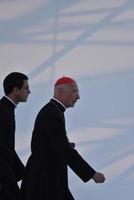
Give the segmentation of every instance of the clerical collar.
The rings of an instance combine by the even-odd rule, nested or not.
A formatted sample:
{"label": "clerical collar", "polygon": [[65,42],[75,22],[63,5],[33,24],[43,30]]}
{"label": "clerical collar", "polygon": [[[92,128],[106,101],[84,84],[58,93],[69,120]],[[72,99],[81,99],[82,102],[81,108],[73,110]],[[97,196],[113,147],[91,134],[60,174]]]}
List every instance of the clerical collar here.
{"label": "clerical collar", "polygon": [[66,111],[66,108],[58,99],[54,98],[51,98],[56,101],[61,105],[63,106]]}
{"label": "clerical collar", "polygon": [[15,107],[17,107],[17,105],[13,102],[14,101],[7,96],[4,96],[11,102],[12,102]]}

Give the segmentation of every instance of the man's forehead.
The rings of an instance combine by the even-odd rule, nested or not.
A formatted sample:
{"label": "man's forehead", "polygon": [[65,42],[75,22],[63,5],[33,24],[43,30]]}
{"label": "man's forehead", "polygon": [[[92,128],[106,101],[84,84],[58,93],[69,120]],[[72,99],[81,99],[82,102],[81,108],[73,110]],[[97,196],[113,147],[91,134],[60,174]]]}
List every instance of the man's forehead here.
{"label": "man's forehead", "polygon": [[78,90],[78,86],[76,82],[74,83],[66,84],[66,87]]}
{"label": "man's forehead", "polygon": [[23,82],[23,86],[29,85],[28,80],[24,80]]}

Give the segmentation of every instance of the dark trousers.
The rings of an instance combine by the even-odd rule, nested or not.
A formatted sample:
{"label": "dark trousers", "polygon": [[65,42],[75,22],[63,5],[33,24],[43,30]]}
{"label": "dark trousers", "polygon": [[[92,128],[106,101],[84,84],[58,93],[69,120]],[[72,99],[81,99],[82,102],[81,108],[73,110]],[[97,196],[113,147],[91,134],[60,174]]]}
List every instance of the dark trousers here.
{"label": "dark trousers", "polygon": [[0,200],[10,200],[9,197],[6,196],[3,192],[2,190],[0,193]]}
{"label": "dark trousers", "polygon": [[0,194],[0,200],[19,200],[19,197],[18,196],[14,197],[10,196],[11,195],[5,194],[5,193],[1,191]]}
{"label": "dark trousers", "polygon": [[20,192],[19,188],[17,184],[18,183],[14,183],[5,178],[2,182],[1,184],[0,193],[0,200],[19,200]]}

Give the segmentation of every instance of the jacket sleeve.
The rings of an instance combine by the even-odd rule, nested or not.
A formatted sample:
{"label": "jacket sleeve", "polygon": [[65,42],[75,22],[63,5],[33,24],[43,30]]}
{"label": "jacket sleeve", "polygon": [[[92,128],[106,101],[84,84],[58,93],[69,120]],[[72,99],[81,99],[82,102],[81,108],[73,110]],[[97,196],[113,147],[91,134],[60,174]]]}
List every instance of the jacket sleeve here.
{"label": "jacket sleeve", "polygon": [[16,152],[15,151],[14,162],[13,166],[14,170],[17,180],[18,181],[20,181],[23,177],[25,169],[25,168],[22,162],[18,156]]}
{"label": "jacket sleeve", "polygon": [[[6,128],[6,121],[4,115],[5,117],[5,114],[3,110],[4,109],[0,109],[0,157],[1,155],[2,149],[3,139]],[[0,163],[0,180],[2,176],[1,162]]]}
{"label": "jacket sleeve", "polygon": [[40,124],[40,128],[43,130],[45,130],[45,134],[48,140],[51,144],[57,153],[60,158],[85,182],[86,182],[91,179],[94,175],[95,174],[95,170],[86,162],[74,148],[72,148],[66,136],[66,133],[65,126],[60,117],[61,116],[56,116],[52,115],[47,117],[47,126],[44,127],[44,123],[43,122],[45,120],[39,120],[43,123]]}

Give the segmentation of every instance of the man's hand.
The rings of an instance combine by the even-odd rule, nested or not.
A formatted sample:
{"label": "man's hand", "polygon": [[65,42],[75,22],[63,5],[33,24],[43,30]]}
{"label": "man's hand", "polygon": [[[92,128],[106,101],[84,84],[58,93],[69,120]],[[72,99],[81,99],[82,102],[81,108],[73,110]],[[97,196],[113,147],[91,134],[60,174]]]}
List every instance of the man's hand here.
{"label": "man's hand", "polygon": [[98,172],[96,172],[92,179],[97,183],[103,183],[105,181],[105,177],[102,173]]}

